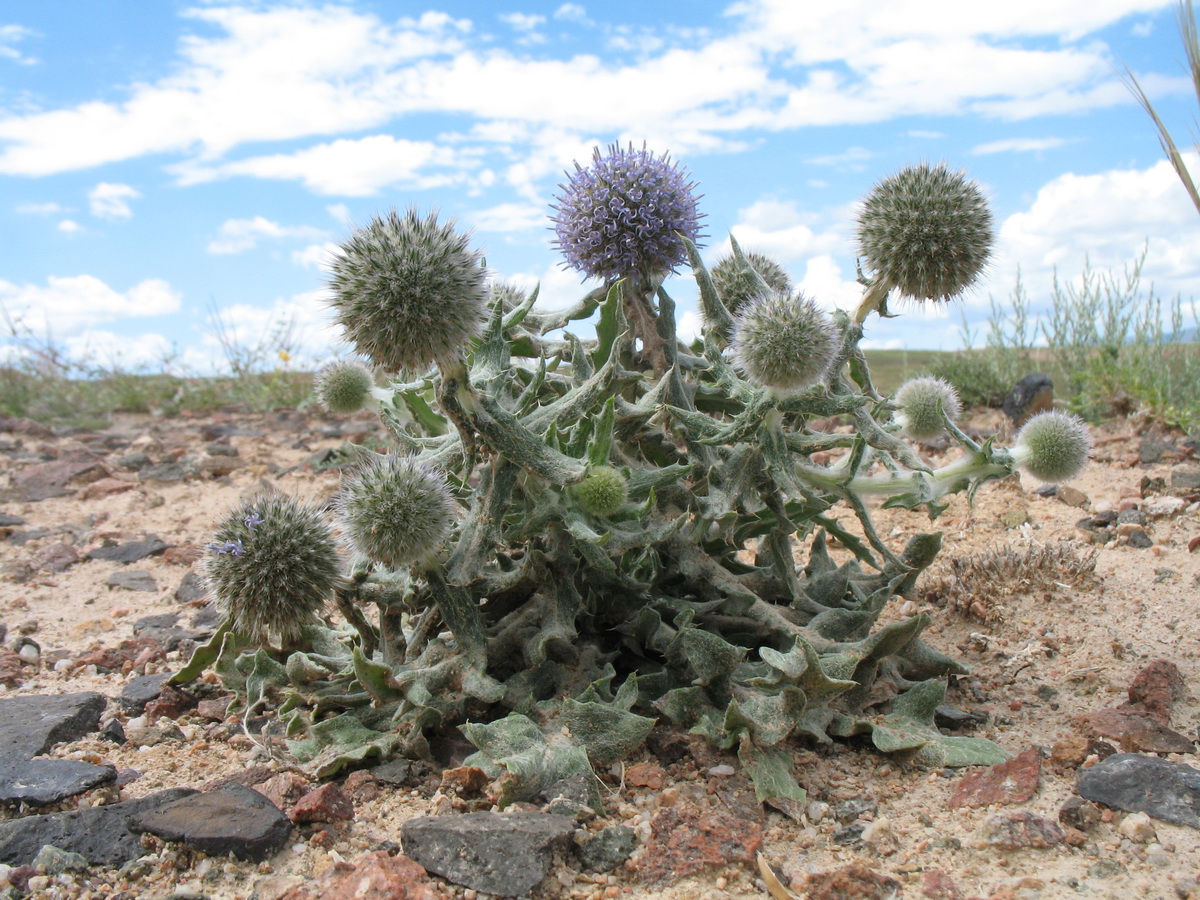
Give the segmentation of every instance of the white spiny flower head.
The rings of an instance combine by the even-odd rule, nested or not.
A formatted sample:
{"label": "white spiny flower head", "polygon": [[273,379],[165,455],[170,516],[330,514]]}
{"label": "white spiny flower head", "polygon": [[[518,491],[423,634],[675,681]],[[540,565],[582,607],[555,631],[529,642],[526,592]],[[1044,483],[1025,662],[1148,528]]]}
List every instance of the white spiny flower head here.
{"label": "white spiny flower head", "polygon": [[914,440],[921,441],[931,440],[943,434],[945,428],[941,411],[952,421],[956,421],[962,413],[961,402],[954,388],[942,378],[927,376],[909,380],[898,389],[895,400],[898,409],[897,420],[901,422],[904,434]]}
{"label": "white spiny flower head", "polygon": [[344,533],[354,550],[391,568],[421,566],[434,557],[450,533],[457,516],[457,506],[444,476],[430,466],[411,457],[391,453],[376,456],[356,470],[345,482],[337,501],[337,514]]}
{"label": "white spiny flower head", "polygon": [[329,282],[337,322],[360,353],[386,371],[423,370],[432,364],[447,365],[458,360],[482,327],[488,298],[487,271],[480,263],[481,255],[470,247],[469,236],[455,230],[455,222],[439,223],[435,212],[423,217],[411,208],[403,216],[393,211],[356,230],[342,246],[342,253],[333,260]]}
{"label": "white spiny flower head", "polygon": [[860,256],[867,271],[879,283],[898,290],[901,295],[918,300],[942,301],[952,299],[972,285],[986,268],[994,240],[992,215],[982,191],[960,171],[951,171],[944,163],[933,166],[924,163],[907,167],[879,183],[867,197],[857,219]]}
{"label": "white spiny flower head", "polygon": [[840,348],[841,336],[830,318],[802,293],[793,294],[771,291],[750,301],[735,319],[731,348],[734,363],[746,377],[765,387],[786,392],[799,391],[819,383],[827,376]]}

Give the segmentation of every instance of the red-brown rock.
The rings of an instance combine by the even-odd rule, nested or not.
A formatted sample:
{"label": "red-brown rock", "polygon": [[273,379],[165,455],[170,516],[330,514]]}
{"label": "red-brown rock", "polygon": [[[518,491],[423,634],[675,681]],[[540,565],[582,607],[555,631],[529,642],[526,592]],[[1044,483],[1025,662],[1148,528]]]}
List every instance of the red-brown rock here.
{"label": "red-brown rock", "polygon": [[665,772],[662,767],[654,763],[644,762],[629,767],[625,770],[624,779],[626,784],[635,787],[644,787],[654,790],[662,789],[665,778]]}
{"label": "red-brown rock", "polygon": [[358,803],[367,802],[374,799],[380,795],[382,789],[378,781],[367,770],[357,770],[348,775],[342,785],[343,792],[354,802]]}
{"label": "red-brown rock", "polygon": [[23,681],[28,675],[25,670],[21,658],[13,651],[6,649],[0,649],[0,684],[9,687],[14,687]]}
{"label": "red-brown rock", "polygon": [[481,795],[488,785],[490,780],[482,769],[471,766],[462,766],[456,768],[448,769],[443,772],[440,787],[441,792],[447,796],[468,797],[475,797]]}
{"label": "red-brown rock", "polygon": [[1186,685],[1178,667],[1173,663],[1164,659],[1158,659],[1151,663],[1135,676],[1127,691],[1130,704],[1134,704],[1144,709],[1147,715],[1164,725],[1169,725],[1171,708],[1174,703],[1186,696]]}
{"label": "red-brown rock", "polygon": [[930,869],[923,874],[921,890],[921,895],[932,900],[962,900],[963,894],[947,873],[939,869]]}
{"label": "red-brown rock", "polygon": [[875,872],[862,863],[856,862],[849,866],[835,870],[809,874],[802,883],[800,895],[812,900],[886,900],[897,895],[901,885],[898,880],[890,876]]}
{"label": "red-brown rock", "polygon": [[1049,819],[1026,810],[999,813],[992,816],[982,824],[980,831],[980,840],[984,845],[1007,849],[1045,849],[1064,842],[1064,833],[1056,823]]}
{"label": "red-brown rock", "polygon": [[194,695],[168,684],[164,684],[158,697],[146,705],[144,712],[148,722],[152,724],[162,717],[176,719],[188,710],[196,706],[198,701]]}
{"label": "red-brown rock", "polygon": [[401,855],[393,857],[381,850],[358,857],[351,866],[337,866],[316,880],[288,891],[280,900],[360,900],[377,897],[392,900],[435,900],[436,896],[431,880],[420,865]]}
{"label": "red-brown rock", "polygon": [[133,663],[144,651],[149,650],[160,658],[165,659],[165,654],[157,641],[148,637],[139,637],[123,641],[117,648],[103,648],[86,652],[74,659],[73,668],[78,668],[89,665],[95,665],[102,670],[120,670],[125,662]]}
{"label": "red-brown rock", "polygon": [[309,784],[304,778],[292,772],[281,772],[268,778],[260,784],[256,785],[255,789],[272,801],[276,806],[285,811],[309,791]]}
{"label": "red-brown rock", "polygon": [[308,822],[330,822],[350,820],[354,815],[353,804],[335,783],[327,783],[307,793],[298,800],[289,815],[293,822],[299,823]]}
{"label": "red-brown rock", "polygon": [[659,808],[651,821],[651,835],[640,869],[650,881],[685,877],[711,866],[724,866],[737,863],[751,864],[763,843],[762,828],[756,823],[721,813],[703,812],[692,806]]}
{"label": "red-brown rock", "polygon": [[949,802],[950,808],[987,806],[996,803],[1005,804],[1024,802],[1033,796],[1038,787],[1041,768],[1041,754],[1038,747],[1030,747],[1014,758],[981,771],[966,775],[959,783]]}

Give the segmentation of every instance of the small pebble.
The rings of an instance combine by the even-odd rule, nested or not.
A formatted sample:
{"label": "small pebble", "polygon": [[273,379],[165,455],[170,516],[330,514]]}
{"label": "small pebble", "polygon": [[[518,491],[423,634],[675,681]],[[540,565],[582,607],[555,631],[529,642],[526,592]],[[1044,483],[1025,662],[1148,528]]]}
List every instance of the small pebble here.
{"label": "small pebble", "polygon": [[726,777],[733,776],[736,771],[732,765],[725,764],[709,767],[708,772],[711,776]]}
{"label": "small pebble", "polygon": [[1156,840],[1156,832],[1150,816],[1143,812],[1127,815],[1118,826],[1119,832],[1134,843],[1145,844]]}

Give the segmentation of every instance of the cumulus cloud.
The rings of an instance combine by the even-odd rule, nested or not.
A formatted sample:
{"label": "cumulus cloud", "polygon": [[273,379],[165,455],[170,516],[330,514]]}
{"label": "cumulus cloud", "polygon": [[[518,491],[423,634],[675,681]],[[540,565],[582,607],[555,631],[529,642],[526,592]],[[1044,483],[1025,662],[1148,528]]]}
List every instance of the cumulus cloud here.
{"label": "cumulus cloud", "polygon": [[16,322],[38,334],[75,335],[99,324],[123,319],[176,313],[181,309],[182,295],[162,279],[145,279],[125,291],[118,291],[93,275],[50,276],[45,285],[21,284],[0,280],[0,304]]}
{"label": "cumulus cloud", "polygon": [[75,234],[84,230],[82,225],[75,221],[70,219],[62,219],[57,226],[58,230],[69,235]]}
{"label": "cumulus cloud", "polygon": [[[137,82],[120,101],[91,99],[69,107],[9,114],[0,119],[0,174],[44,175],[162,152],[183,160],[174,169],[183,184],[235,175],[296,180],[318,193],[364,196],[391,185],[421,188],[461,182],[481,166],[481,154],[542,159],[549,148],[552,169],[570,163],[566,149],[600,135],[645,138],[685,155],[749,147],[754,131],[887,121],[902,116],[974,113],[1007,120],[1130,102],[1102,42],[1082,39],[1128,16],[1161,8],[1162,0],[1069,0],[966,5],[945,0],[849,0],[842,4],[798,4],[791,0],[744,0],[728,9],[721,31],[665,28],[651,34],[609,27],[605,37],[630,49],[625,53],[581,53],[562,59],[517,52],[475,32],[471,22],[436,13],[389,22],[346,6],[203,6],[185,13],[208,31],[183,38],[174,72],[156,81]],[[229,159],[235,148],[253,142],[307,139],[399,128],[410,118],[434,112],[495,127],[445,133],[436,147],[387,135],[330,140],[290,153]],[[552,13],[559,22],[590,24],[585,7],[568,2]],[[526,32],[542,24],[538,15],[510,13],[503,20]],[[1181,86],[1184,80],[1157,77],[1159,86]],[[519,145],[502,141],[505,132],[521,136]]]}
{"label": "cumulus cloud", "polygon": [[428,141],[411,141],[384,134],[357,139],[343,139],[321,144],[293,153],[262,156],[216,165],[189,163],[171,167],[185,185],[235,176],[298,181],[315,193],[325,195],[368,196],[387,186],[400,186],[425,189],[461,182],[466,176],[459,170],[470,167],[471,162],[450,149]]}
{"label": "cumulus cloud", "polygon": [[254,248],[262,239],[281,239],[294,238],[310,240],[324,236],[324,232],[320,229],[307,226],[284,226],[260,216],[247,219],[231,219],[224,222],[218,229],[218,236],[207,245],[207,252],[218,255],[239,253]]}
{"label": "cumulus cloud", "polygon": [[324,270],[335,257],[341,254],[340,246],[331,242],[326,242],[319,244],[309,245],[300,250],[294,251],[291,255],[292,262],[304,268]]}
{"label": "cumulus cloud", "polygon": [[333,323],[326,290],[322,289],[277,299],[269,306],[254,306],[247,304],[232,304],[211,312],[208,327],[199,345],[213,370],[220,371],[228,368],[228,357],[231,347],[248,359],[260,361],[269,368],[279,360],[278,351],[286,351],[291,358],[289,364],[294,368],[309,367],[346,350],[340,331]]}
{"label": "cumulus cloud", "polygon": [[550,228],[550,221],[547,207],[543,204],[506,203],[473,212],[464,217],[466,222],[480,232],[510,232]]}
{"label": "cumulus cloud", "polygon": [[16,46],[19,42],[33,36],[33,31],[20,25],[9,24],[0,26],[0,59],[5,59],[24,65],[33,65],[37,63],[36,59],[25,55]]}
{"label": "cumulus cloud", "polygon": [[1047,138],[1013,138],[1000,140],[977,145],[970,151],[976,155],[983,155],[1010,152],[1038,152],[1063,146],[1067,142],[1064,138],[1051,137]]}
{"label": "cumulus cloud", "polygon": [[17,205],[14,209],[18,214],[40,216],[45,217],[59,214],[66,211],[62,205],[56,202],[44,202],[42,203],[27,203]]}
{"label": "cumulus cloud", "polygon": [[133,214],[128,201],[141,197],[141,193],[130,185],[117,183],[101,182],[87,193],[91,214],[97,217],[112,219],[130,218]]}

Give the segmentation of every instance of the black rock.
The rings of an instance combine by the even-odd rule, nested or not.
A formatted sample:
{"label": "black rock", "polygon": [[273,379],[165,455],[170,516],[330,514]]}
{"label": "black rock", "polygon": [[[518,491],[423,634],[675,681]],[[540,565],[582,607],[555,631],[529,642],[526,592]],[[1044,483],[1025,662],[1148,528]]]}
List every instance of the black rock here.
{"label": "black rock", "polygon": [[1172,823],[1200,829],[1200,771],[1182,763],[1171,762],[1158,757],[1127,753],[1117,753],[1088,768],[1079,770],[1076,791],[1086,799],[1130,812],[1144,812],[1156,818]]}
{"label": "black rock", "polygon": [[96,730],[107,699],[94,691],[62,695],[37,695],[0,699],[0,760],[11,762],[28,760],[45,752],[56,743],[78,739]]}
{"label": "black rock", "polygon": [[935,708],[935,724],[940,727],[951,729],[968,729],[986,725],[989,719],[989,715],[986,711],[974,710],[964,710],[949,704],[941,704]]}
{"label": "black rock", "polygon": [[595,780],[591,773],[578,773],[570,777],[556,782],[545,789],[537,799],[543,803],[549,803],[559,799],[564,799],[583,806],[591,806],[602,812],[602,805],[599,801],[594,784]]}
{"label": "black rock", "polygon": [[31,541],[50,536],[55,533],[47,529],[39,528],[34,529],[15,531],[10,534],[8,540],[12,543],[18,545],[22,545]]}
{"label": "black rock", "polygon": [[94,548],[86,554],[87,558],[119,562],[128,564],[165,551],[170,546],[157,537],[149,537],[142,540],[125,542],[117,545]]}
{"label": "black rock", "polygon": [[404,853],[428,870],[464,887],[502,896],[524,896],[544,879],[549,870],[554,846],[568,842],[575,829],[575,822],[567,817],[534,812],[499,813],[479,812],[456,816],[423,817],[411,819],[402,824],[401,837]]}
{"label": "black rock", "polygon": [[140,471],[139,476],[141,481],[155,481],[163,483],[169,483],[183,481],[198,474],[198,470],[194,463],[183,463],[176,461],[171,461],[148,467]]}
{"label": "black rock", "polygon": [[585,872],[608,872],[624,863],[636,848],[637,838],[633,829],[622,825],[613,825],[601,829],[594,837],[578,848],[577,854]]}
{"label": "black rock", "polygon": [[170,651],[189,641],[193,644],[204,640],[212,634],[213,628],[198,630],[184,628],[177,625],[178,613],[168,613],[159,615],[144,617],[133,624],[133,634],[138,637],[147,637],[153,639],[165,650]]}
{"label": "black rock", "polygon": [[1200,490],[1200,470],[1174,468],[1170,474],[1170,487],[1172,491],[1181,492],[1188,492]]}
{"label": "black rock", "polygon": [[167,678],[171,677],[171,673],[156,673],[136,677],[130,680],[125,686],[116,700],[124,711],[134,716],[141,715],[148,703],[158,698],[161,693],[163,683]]}
{"label": "black rock", "polygon": [[100,735],[102,738],[118,745],[126,744],[127,740],[122,724],[117,720],[113,719],[101,730]]}
{"label": "black rock", "polygon": [[837,821],[845,825],[852,823],[865,814],[874,815],[878,810],[878,805],[876,801],[867,797],[856,797],[838,804],[834,809],[834,815]]}
{"label": "black rock", "polygon": [[1137,528],[1129,532],[1128,539],[1129,545],[1135,548],[1144,549],[1153,546],[1153,540],[1145,530],[1141,528]]}
{"label": "black rock", "polygon": [[408,786],[414,783],[419,776],[417,769],[418,764],[406,759],[394,759],[386,762],[369,770],[371,775],[378,781],[385,784],[397,786]]}
{"label": "black rock", "polygon": [[119,458],[115,461],[117,465],[130,470],[140,470],[151,464],[151,460],[149,456],[143,452],[135,451]]}
{"label": "black rock", "polygon": [[109,588],[119,588],[127,590],[145,592],[157,592],[158,586],[150,572],[143,570],[122,570],[111,573],[104,582]]}
{"label": "black rock", "polygon": [[1051,409],[1053,404],[1053,382],[1046,374],[1036,373],[1022,378],[1012,389],[1003,402],[1002,410],[1017,426],[1022,425],[1036,413]]}
{"label": "black rock", "polygon": [[14,866],[29,865],[46,843],[62,850],[82,854],[92,866],[119,866],[144,855],[140,836],[127,828],[131,816],[157,808],[196,792],[178,787],[145,797],[113,804],[77,810],[25,817],[0,823],[0,862]]}
{"label": "black rock", "polygon": [[25,520],[19,517],[0,512],[0,527],[13,527],[25,524]]}
{"label": "black rock", "polygon": [[0,801],[21,801],[34,805],[45,805],[82,793],[95,787],[115,781],[116,771],[112,766],[100,766],[74,760],[51,759],[10,762],[0,762]]}
{"label": "black rock", "polygon": [[174,594],[174,598],[181,603],[190,603],[201,599],[208,595],[208,587],[204,577],[194,571],[189,571],[183,577]]}
{"label": "black rock", "polygon": [[134,830],[148,832],[169,841],[177,841],[211,856],[221,856],[230,853],[241,859],[258,862],[270,857],[285,843],[292,829],[292,823],[269,799],[256,791],[235,782],[228,782],[218,789],[204,794],[194,794],[133,816],[129,827]]}

